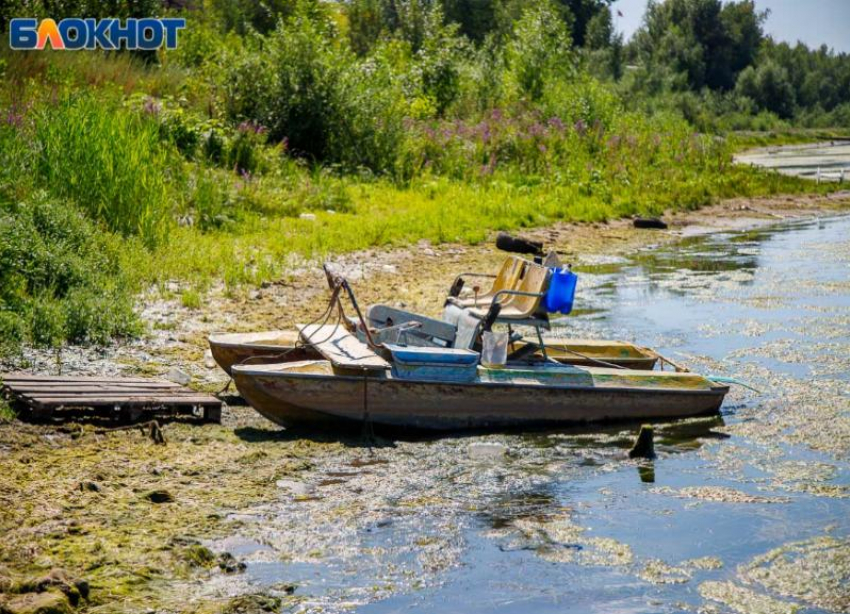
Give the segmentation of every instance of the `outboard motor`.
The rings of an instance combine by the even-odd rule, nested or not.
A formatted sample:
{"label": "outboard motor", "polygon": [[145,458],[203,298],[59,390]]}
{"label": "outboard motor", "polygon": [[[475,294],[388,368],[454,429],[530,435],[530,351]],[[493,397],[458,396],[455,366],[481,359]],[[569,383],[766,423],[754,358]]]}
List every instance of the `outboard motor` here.
{"label": "outboard motor", "polygon": [[512,236],[506,233],[499,233],[496,240],[496,247],[501,250],[511,253],[515,253],[534,256],[534,262],[541,265],[543,256],[543,243]]}

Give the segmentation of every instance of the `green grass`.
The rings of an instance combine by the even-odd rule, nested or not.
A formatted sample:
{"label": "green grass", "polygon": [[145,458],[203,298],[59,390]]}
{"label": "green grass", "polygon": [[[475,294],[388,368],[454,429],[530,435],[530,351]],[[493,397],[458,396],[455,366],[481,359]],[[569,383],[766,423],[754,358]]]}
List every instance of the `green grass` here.
{"label": "green grass", "polygon": [[782,130],[774,130],[763,132],[743,131],[731,133],[728,138],[733,147],[737,151],[758,147],[804,144],[821,141],[830,141],[834,139],[846,140],[850,139],[850,129],[843,128],[823,129],[798,129],[790,128]]}
{"label": "green grass", "polygon": [[169,148],[160,142],[158,125],[140,113],[133,113],[111,108],[91,95],[68,97],[55,106],[47,106],[34,115],[33,146],[35,157],[33,168],[41,185],[52,195],[78,203],[95,219],[103,220],[110,229],[128,236],[137,235],[151,247],[165,238],[179,203],[173,202],[175,191],[169,189],[169,183],[180,179],[180,162]]}
{"label": "green grass", "polygon": [[13,420],[17,417],[14,411],[4,400],[0,399],[0,423],[4,422],[8,422]]}
{"label": "green grass", "polygon": [[202,297],[199,291],[195,289],[190,289],[182,292],[180,299],[183,306],[189,309],[196,310],[201,308],[202,304]]}
{"label": "green grass", "polygon": [[682,176],[676,183],[662,177],[648,178],[643,184],[617,190],[609,203],[574,186],[544,184],[528,188],[496,180],[485,186],[443,179],[416,182],[404,188],[387,181],[347,183],[345,190],[351,200],[351,213],[314,212],[315,220],[294,217],[250,215],[229,229],[203,233],[191,228],[174,228],[167,243],[141,261],[134,259],[131,265],[147,280],[160,283],[177,277],[196,284],[222,280],[229,286],[261,283],[283,275],[288,254],[318,259],[331,255],[377,247],[410,245],[423,238],[435,243],[452,242],[474,244],[484,241],[492,231],[539,227],[559,221],[598,222],[636,214],[657,215],[668,209],[695,209],[723,198],[816,192],[825,193],[837,188],[831,184],[818,186],[806,181],[744,167],[730,166],[723,171],[700,176]]}

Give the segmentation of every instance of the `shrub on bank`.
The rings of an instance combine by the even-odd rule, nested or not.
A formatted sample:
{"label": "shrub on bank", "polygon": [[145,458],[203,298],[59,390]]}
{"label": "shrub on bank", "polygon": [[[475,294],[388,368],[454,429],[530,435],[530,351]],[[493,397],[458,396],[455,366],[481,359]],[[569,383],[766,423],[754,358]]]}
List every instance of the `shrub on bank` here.
{"label": "shrub on bank", "polygon": [[0,197],[0,336],[4,341],[0,353],[11,353],[24,341],[39,346],[57,346],[67,341],[79,343],[106,343],[112,338],[139,333],[139,322],[133,308],[132,284],[121,267],[122,253],[133,248],[112,234],[101,230],[75,207],[40,195],[26,202],[15,202]]}

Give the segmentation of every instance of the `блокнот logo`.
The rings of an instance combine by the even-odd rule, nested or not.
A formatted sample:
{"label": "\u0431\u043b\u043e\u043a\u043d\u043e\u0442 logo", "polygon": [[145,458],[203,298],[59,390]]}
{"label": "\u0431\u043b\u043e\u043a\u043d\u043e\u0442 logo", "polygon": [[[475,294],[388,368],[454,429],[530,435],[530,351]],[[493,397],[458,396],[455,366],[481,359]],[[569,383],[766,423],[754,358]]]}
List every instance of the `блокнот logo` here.
{"label": "\u0431\u043b\u043e\u043a\u043d\u043e\u0442 logo", "polygon": [[154,50],[164,46],[169,49],[177,47],[177,31],[186,27],[186,20],[182,18],[129,18],[122,24],[120,19],[66,18],[58,22],[49,18],[39,21],[34,18],[14,18],[10,20],[9,39],[11,50],[43,50],[47,43],[55,50],[71,50],[94,49],[117,50],[123,47],[129,50]]}

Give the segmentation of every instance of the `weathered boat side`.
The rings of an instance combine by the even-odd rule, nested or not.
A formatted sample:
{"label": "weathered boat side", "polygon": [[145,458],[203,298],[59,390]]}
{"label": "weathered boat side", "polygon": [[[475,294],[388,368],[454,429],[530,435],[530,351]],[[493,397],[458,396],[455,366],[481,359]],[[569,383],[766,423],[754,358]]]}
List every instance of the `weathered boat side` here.
{"label": "weathered boat side", "polygon": [[319,353],[311,347],[295,347],[298,339],[298,333],[286,331],[269,331],[256,333],[231,333],[210,335],[208,340],[213,357],[216,362],[224,371],[230,375],[232,365],[245,363],[254,364],[271,364],[285,362],[293,362],[322,358]]}
{"label": "weathered boat side", "polygon": [[[600,362],[611,364],[628,369],[643,370],[652,370],[657,362],[658,356],[633,344],[619,341],[587,339],[571,339],[544,339],[548,357],[563,363],[579,366],[600,366]],[[523,339],[513,345],[517,349],[530,342],[537,343],[532,339]]]}
{"label": "weathered boat side", "polygon": [[[296,362],[321,358],[319,352],[307,346],[292,351],[298,339],[298,333],[286,331],[269,331],[256,333],[212,334],[208,339],[213,357],[218,365],[230,375],[232,365],[247,362],[251,364],[271,364],[285,362]],[[632,344],[617,341],[568,339],[564,340],[546,340],[547,353],[550,357],[566,364],[582,366],[598,366],[600,361],[630,369],[653,370],[657,361],[657,356],[643,351]],[[528,340],[522,340],[513,345],[518,349],[526,344]]]}
{"label": "weathered boat side", "polygon": [[397,380],[390,378],[339,376],[321,373],[314,363],[302,363],[292,371],[283,365],[234,367],[234,380],[240,392],[255,409],[274,422],[287,426],[305,426],[361,424],[366,417],[375,425],[428,430],[484,429],[569,424],[603,421],[671,418],[703,415],[717,412],[728,390],[727,386],[665,388],[657,386],[643,388],[587,385],[553,386],[480,381],[472,384]]}

